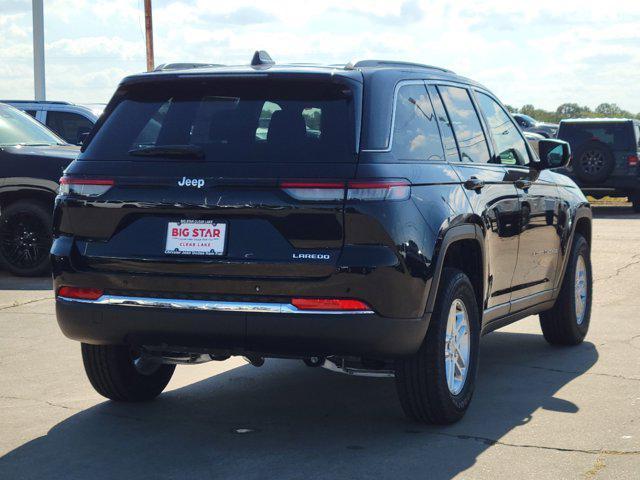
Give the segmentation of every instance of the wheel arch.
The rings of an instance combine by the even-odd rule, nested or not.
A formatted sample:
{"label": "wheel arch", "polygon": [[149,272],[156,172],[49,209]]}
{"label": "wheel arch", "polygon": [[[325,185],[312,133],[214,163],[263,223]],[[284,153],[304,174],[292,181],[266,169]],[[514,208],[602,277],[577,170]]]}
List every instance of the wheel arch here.
{"label": "wheel arch", "polygon": [[566,270],[569,259],[572,251],[575,234],[578,233],[584,236],[590,248],[592,244],[592,213],[590,205],[585,202],[576,208],[572,216],[571,226],[568,234],[565,238],[562,245],[562,249],[564,253],[562,260],[561,270],[557,278],[555,287],[554,300],[559,293]]}
{"label": "wheel arch", "polygon": [[56,194],[48,190],[31,188],[23,188],[19,189],[0,191],[0,208],[5,208],[11,204],[21,200],[34,201],[45,205],[53,211],[53,208]]}
{"label": "wheel arch", "polygon": [[441,240],[436,249],[435,266],[426,305],[426,312],[432,312],[434,307],[444,266],[452,266],[465,272],[469,277],[475,290],[479,312],[483,312],[486,285],[485,252],[482,231],[479,225],[473,224],[465,224],[449,228],[440,236]]}
{"label": "wheel arch", "polygon": [[577,233],[581,234],[587,241],[588,244],[591,245],[592,231],[592,226],[591,217],[586,215],[582,215],[576,219],[574,229],[574,236],[576,232]]}

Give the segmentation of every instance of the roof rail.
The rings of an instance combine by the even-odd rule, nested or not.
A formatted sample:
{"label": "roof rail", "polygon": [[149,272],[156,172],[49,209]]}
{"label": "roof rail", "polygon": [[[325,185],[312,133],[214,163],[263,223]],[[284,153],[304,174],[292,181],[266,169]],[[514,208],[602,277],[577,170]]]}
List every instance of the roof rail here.
{"label": "roof rail", "polygon": [[35,100],[12,100],[8,99],[6,100],[0,99],[0,103],[4,103],[29,104],[54,104],[71,105],[71,103],[66,101],[57,101]]}
{"label": "roof rail", "polygon": [[165,63],[167,64],[162,64],[155,67],[154,71],[160,71],[177,70],[190,69],[212,67],[223,66],[222,64],[204,63]]}
{"label": "roof rail", "polygon": [[275,63],[268,53],[263,50],[255,51],[250,64],[252,66],[274,65]]}
{"label": "roof rail", "polygon": [[453,71],[443,68],[425,64],[410,62],[387,60],[381,60],[368,59],[364,60],[360,60],[354,63],[350,62],[345,65],[345,69],[366,68],[376,68],[393,67],[400,68],[404,67],[415,68],[421,68],[437,70],[448,73],[454,73]]}

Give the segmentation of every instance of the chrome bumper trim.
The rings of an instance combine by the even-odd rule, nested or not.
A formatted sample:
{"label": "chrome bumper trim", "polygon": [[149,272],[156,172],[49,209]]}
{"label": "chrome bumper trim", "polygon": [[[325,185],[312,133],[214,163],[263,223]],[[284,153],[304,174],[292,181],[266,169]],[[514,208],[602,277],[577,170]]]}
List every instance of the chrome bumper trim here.
{"label": "chrome bumper trim", "polygon": [[374,314],[372,310],[360,311],[349,311],[301,310],[291,304],[281,303],[255,302],[238,302],[178,299],[104,295],[95,300],[78,299],[58,296],[57,300],[66,302],[99,305],[126,306],[186,310],[229,312],[257,313],[300,314],[326,314],[330,315],[361,314]]}

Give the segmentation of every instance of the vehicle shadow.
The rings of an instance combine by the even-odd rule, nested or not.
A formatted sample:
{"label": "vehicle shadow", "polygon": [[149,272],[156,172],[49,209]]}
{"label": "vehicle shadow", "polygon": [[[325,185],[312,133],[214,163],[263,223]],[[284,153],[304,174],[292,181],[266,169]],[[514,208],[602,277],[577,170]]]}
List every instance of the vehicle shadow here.
{"label": "vehicle shadow", "polygon": [[[558,390],[588,370],[599,358],[595,346],[590,343],[567,349],[548,347],[541,335],[496,332],[483,339],[481,367],[474,401],[466,417],[456,425],[448,427],[431,427],[413,423],[405,419],[399,407],[392,379],[357,378],[305,367],[301,362],[269,361],[261,368],[243,366],[186,387],[170,391],[152,403],[127,405],[107,401],[71,416],[54,427],[44,436],[20,446],[0,459],[0,470],[5,478],[41,479],[188,478],[286,479],[291,478],[409,478],[420,472],[430,478],[450,478],[472,466],[480,455],[511,430],[529,421],[539,408],[572,415],[580,406],[553,396]],[[250,429],[248,433],[235,433],[239,429]]]}
{"label": "vehicle shadow", "polygon": [[599,219],[640,219],[640,214],[634,212],[631,206],[598,206],[592,205],[593,213],[594,218]]}

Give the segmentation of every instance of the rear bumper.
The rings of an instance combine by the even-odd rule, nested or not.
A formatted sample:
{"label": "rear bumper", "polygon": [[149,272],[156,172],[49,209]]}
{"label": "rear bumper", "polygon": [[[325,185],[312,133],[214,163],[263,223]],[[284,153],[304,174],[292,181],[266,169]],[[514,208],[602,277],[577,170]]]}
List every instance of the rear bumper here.
{"label": "rear bumper", "polygon": [[206,349],[227,352],[231,354],[259,353],[265,356],[274,355],[312,356],[319,355],[358,355],[380,357],[392,357],[412,354],[417,351],[427,330],[428,318],[412,319],[395,319],[382,317],[372,312],[301,312],[283,304],[212,302],[185,302],[181,300],[153,299],[130,301],[80,301],[58,298],[56,303],[57,320],[64,334],[69,338],[91,344],[128,344],[152,346],[183,347],[190,349]]}
{"label": "rear bumper", "polygon": [[587,194],[596,193],[607,193],[607,191],[624,193],[637,191],[640,190],[640,176],[636,175],[617,175],[613,174],[603,182],[596,184],[590,184],[582,182],[578,180],[576,182],[583,191]]}

